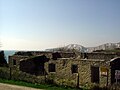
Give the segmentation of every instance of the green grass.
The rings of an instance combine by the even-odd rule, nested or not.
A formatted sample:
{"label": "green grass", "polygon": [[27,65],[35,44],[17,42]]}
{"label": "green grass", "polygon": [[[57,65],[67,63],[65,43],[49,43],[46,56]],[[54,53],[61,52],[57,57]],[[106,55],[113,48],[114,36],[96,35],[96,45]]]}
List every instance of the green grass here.
{"label": "green grass", "polygon": [[34,84],[21,81],[8,80],[4,79],[0,79],[0,83],[4,83],[16,85],[29,87],[41,89],[50,90],[80,90],[82,89],[77,89],[68,87],[60,86],[62,87],[53,85],[41,84]]}

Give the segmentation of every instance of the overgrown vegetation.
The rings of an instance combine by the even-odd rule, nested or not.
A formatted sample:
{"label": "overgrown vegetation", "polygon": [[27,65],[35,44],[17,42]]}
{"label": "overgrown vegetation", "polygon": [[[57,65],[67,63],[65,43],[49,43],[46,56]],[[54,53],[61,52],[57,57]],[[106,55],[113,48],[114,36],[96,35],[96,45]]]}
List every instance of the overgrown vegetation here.
{"label": "overgrown vegetation", "polygon": [[105,87],[99,87],[99,85],[95,86],[97,85],[92,85],[88,86],[88,85],[85,86],[83,85],[82,89],[74,88],[63,85],[59,86],[61,85],[57,85],[51,80],[53,79],[49,80],[51,79],[45,79],[45,76],[41,77],[36,77],[38,76],[28,74],[20,71],[14,70],[12,70],[12,76],[10,79],[10,69],[7,67],[0,67],[0,82],[3,83],[15,84],[16,85],[24,86],[36,88],[48,90],[119,90],[120,87],[120,83],[119,85],[117,84],[118,85],[115,84],[111,86]]}
{"label": "overgrown vegetation", "polygon": [[[64,87],[64,86],[48,85],[48,84],[36,84],[37,83],[33,84],[33,83],[23,82],[24,81],[6,80],[6,79],[2,79],[0,78],[0,81],[1,83],[8,83],[8,84],[19,85],[19,86],[27,86],[27,87],[38,88],[38,89],[45,89],[45,90],[79,90],[74,88],[70,88],[70,87]],[[80,90],[80,89],[79,89]],[[81,90],[82,90],[82,89]]]}
{"label": "overgrown vegetation", "polygon": [[59,86],[52,82],[51,81],[51,80],[46,79],[46,82],[45,80],[45,76],[42,76],[38,77],[34,75],[32,75],[19,71],[12,69],[12,73],[11,74],[12,74],[10,78],[10,70],[8,67],[0,67],[0,82],[2,83],[6,83],[13,84],[17,85],[30,87],[43,89],[48,90],[77,90],[77,89],[65,86]]}

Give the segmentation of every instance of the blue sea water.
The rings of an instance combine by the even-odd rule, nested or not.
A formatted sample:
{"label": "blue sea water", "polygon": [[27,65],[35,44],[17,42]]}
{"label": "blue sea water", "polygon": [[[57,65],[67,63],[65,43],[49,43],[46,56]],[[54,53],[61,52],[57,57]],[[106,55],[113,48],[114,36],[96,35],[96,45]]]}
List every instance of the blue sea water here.
{"label": "blue sea water", "polygon": [[17,51],[14,50],[4,50],[5,58],[8,63],[8,57],[12,55]]}

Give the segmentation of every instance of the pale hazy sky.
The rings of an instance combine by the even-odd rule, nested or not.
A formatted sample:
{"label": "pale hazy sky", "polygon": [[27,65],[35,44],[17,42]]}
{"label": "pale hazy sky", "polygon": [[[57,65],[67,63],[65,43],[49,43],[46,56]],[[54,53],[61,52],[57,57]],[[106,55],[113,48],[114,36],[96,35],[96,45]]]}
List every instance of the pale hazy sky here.
{"label": "pale hazy sky", "polygon": [[85,46],[95,46],[106,43],[111,42],[120,42],[120,0],[0,0],[0,41],[2,44],[2,48],[0,49],[17,50],[43,50],[49,48],[64,46],[70,44],[79,44]]}

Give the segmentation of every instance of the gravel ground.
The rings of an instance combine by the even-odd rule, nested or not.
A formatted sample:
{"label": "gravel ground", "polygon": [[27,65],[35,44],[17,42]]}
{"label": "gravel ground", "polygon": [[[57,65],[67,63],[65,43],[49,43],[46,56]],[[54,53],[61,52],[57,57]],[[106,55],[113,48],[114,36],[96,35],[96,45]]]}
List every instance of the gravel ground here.
{"label": "gravel ground", "polygon": [[0,90],[44,90],[42,89],[38,89],[27,87],[14,85],[6,84],[0,83]]}

